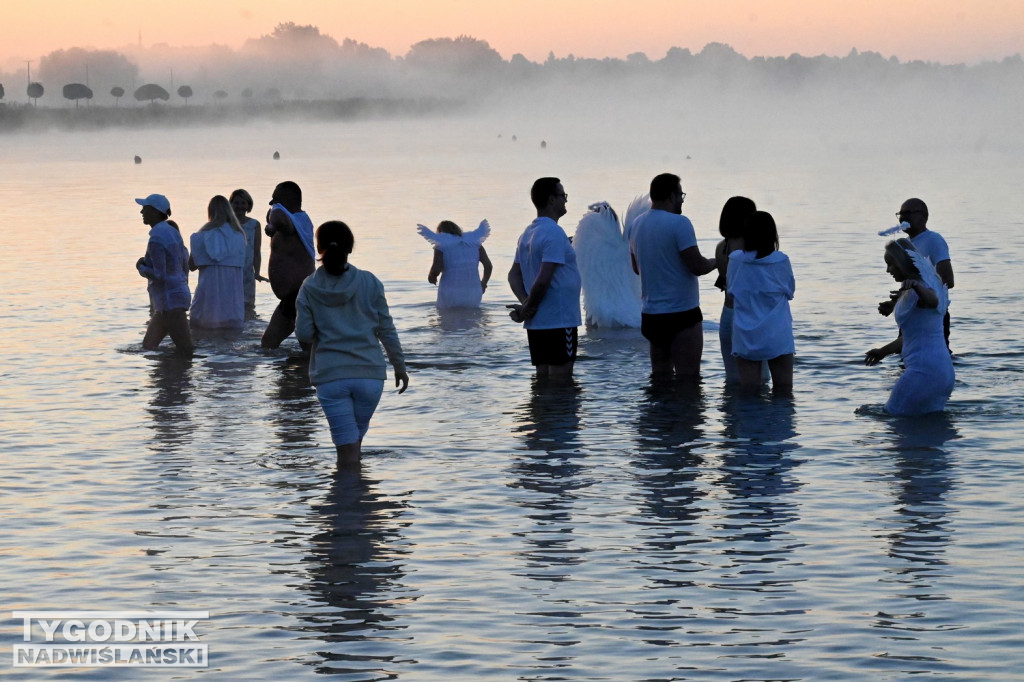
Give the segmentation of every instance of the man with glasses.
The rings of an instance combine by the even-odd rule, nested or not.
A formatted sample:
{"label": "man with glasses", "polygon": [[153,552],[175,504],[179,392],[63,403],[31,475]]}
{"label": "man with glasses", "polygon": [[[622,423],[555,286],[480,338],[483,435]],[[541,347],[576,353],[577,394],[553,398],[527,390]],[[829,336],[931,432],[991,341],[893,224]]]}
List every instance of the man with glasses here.
{"label": "man with glasses", "polygon": [[702,313],[699,306],[699,277],[716,269],[716,259],[703,257],[699,249],[692,222],[680,212],[685,197],[678,175],[666,173],[655,177],[650,184],[651,209],[634,220],[630,233],[630,246],[633,270],[639,274],[641,282],[642,310],[641,333],[649,341],[652,375],[675,374],[680,377],[695,378],[699,376],[703,345]]}
{"label": "man with glasses", "polygon": [[567,235],[556,221],[566,213],[567,194],[558,178],[546,177],[535,181],[531,190],[531,200],[537,210],[537,217],[526,229],[518,240],[514,261],[508,275],[508,282],[520,303],[509,305],[511,320],[523,323],[527,331],[531,360],[539,377],[571,378],[578,347],[578,326],[582,323],[580,307],[581,281],[574,250]]}
{"label": "man with glasses", "polygon": [[[940,234],[932,230],[927,229],[926,225],[929,215],[925,202],[917,198],[911,198],[903,202],[896,216],[899,221],[908,225],[903,229],[918,251],[929,258],[942,282],[951,290],[954,286],[954,276],[947,243]],[[868,352],[867,364],[875,364],[888,355],[902,352],[902,334],[897,339],[884,346]],[[882,315],[887,316],[893,312],[899,292],[894,292],[890,299],[879,303],[878,310]],[[947,307],[943,322],[946,344],[949,348],[950,317]]]}

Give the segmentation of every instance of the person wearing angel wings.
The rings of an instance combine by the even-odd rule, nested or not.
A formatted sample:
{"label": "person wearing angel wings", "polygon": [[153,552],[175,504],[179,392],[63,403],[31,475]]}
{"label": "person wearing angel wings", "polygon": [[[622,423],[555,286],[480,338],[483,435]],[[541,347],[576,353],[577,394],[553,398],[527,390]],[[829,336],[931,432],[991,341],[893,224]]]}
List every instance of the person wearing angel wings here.
{"label": "person wearing angel wings", "polygon": [[882,347],[869,350],[866,354],[865,364],[874,365],[887,355],[898,352],[902,354],[905,370],[893,388],[885,407],[888,413],[898,416],[914,416],[943,410],[953,389],[955,378],[952,359],[944,341],[943,320],[948,303],[948,290],[932,262],[908,239],[902,238],[886,244],[884,256],[888,272],[901,286],[893,300],[893,313],[900,330],[900,337]]}
{"label": "person wearing angel wings", "polygon": [[[476,230],[464,233],[458,225],[446,219],[439,223],[436,233],[420,223],[417,228],[420,235],[434,246],[433,261],[427,277],[429,283],[438,285],[436,304],[439,309],[464,308],[476,308],[480,306],[482,295],[492,274],[493,266],[482,244],[490,234],[490,227],[487,220],[482,221]],[[483,277],[479,271],[479,265],[483,265]]]}
{"label": "person wearing angel wings", "polygon": [[[899,225],[879,232],[879,236],[888,236],[902,231],[907,234],[917,251],[928,257],[947,290],[954,288],[954,275],[947,243],[940,234],[926,227],[929,215],[927,206],[923,200],[911,197],[904,202],[895,216],[901,221]],[[879,303],[879,312],[886,316],[890,315],[900,292],[893,292],[890,300]],[[944,336],[947,349],[949,349],[950,317],[948,308],[943,319]],[[893,352],[900,352],[900,347],[897,343]]]}

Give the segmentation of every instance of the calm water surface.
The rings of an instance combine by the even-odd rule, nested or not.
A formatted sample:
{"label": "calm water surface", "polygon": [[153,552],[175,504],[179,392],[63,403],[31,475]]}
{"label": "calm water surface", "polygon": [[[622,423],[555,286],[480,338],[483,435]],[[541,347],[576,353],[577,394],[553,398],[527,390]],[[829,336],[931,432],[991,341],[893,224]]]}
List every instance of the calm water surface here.
{"label": "calm water surface", "polygon": [[[821,139],[811,146],[735,144],[683,135],[664,143],[517,120],[379,123],[4,136],[0,393],[2,677],[293,679],[331,673],[345,679],[623,680],[1018,679],[1024,666],[1024,530],[1022,354],[1020,151],[953,145],[942,153]],[[646,344],[636,331],[583,332],[574,384],[555,388],[532,381],[523,331],[507,319],[503,305],[513,300],[504,281],[517,235],[532,218],[527,188],[540,174],[561,176],[570,196],[568,232],[589,203],[605,199],[621,209],[663,169],[680,172],[703,251],[713,251],[719,208],[733,194],[747,194],[774,214],[796,274],[797,389],[792,399],[736,397],[723,390],[716,323],[721,302],[708,277],[701,282],[706,329],[703,384],[688,388],[649,381]],[[371,426],[361,474],[336,473],[330,436],[292,339],[274,353],[259,350],[259,337],[276,301],[267,285],[258,290],[258,318],[237,338],[202,337],[192,361],[139,348],[148,313],[144,282],[133,269],[147,239],[132,197],[165,192],[185,235],[201,226],[209,197],[246,186],[261,206],[284,178],[301,183],[313,222],[344,218],[357,234],[353,262],[383,279],[410,365],[411,388],[400,397],[389,386]],[[886,418],[880,409],[900,370],[893,358],[873,369],[862,366],[863,351],[893,337],[894,325],[874,311],[890,287],[876,230],[889,226],[901,201],[914,194],[930,203],[933,226],[950,242],[957,281],[951,306],[957,382],[947,413],[913,421]],[[10,610],[210,610],[197,630],[211,655],[207,670],[12,669],[11,648],[21,631]],[[413,228],[448,218],[470,228],[486,216],[495,230],[487,244],[496,272],[479,314],[438,315],[426,277],[431,250]]]}

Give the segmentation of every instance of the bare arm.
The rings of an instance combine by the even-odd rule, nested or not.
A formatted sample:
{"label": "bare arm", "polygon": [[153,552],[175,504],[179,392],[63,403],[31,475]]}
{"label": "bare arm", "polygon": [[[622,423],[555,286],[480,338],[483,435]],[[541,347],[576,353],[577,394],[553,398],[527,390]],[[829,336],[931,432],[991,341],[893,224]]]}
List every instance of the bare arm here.
{"label": "bare arm", "polygon": [[485,291],[490,278],[492,274],[493,268],[492,264],[482,244],[479,248],[479,261],[483,266],[483,276],[481,280],[481,287]]}
{"label": "bare arm", "polygon": [[285,234],[291,234],[296,231],[294,226],[288,215],[283,211],[273,208],[268,212],[267,219],[267,225],[264,233],[272,237],[278,230]]}
{"label": "bare arm", "polygon": [[954,288],[954,275],[950,260],[947,259],[936,264],[936,271],[943,283],[950,289]]}
{"label": "bare arm", "polygon": [[[901,291],[913,290],[918,296],[917,306],[922,308],[931,309],[936,308],[938,304],[938,296],[933,290],[918,280],[906,280],[901,287]],[[869,350],[865,356],[865,364],[871,366],[876,364],[889,355],[902,352],[903,342],[902,334],[895,339],[882,347]],[[892,299],[892,306],[885,306],[889,313],[894,308],[897,299]],[[881,311],[882,304],[880,304],[880,313]]]}
{"label": "bare arm", "polygon": [[508,274],[508,282],[513,293],[521,304],[526,300],[528,294],[526,290],[520,265],[514,262]]}
{"label": "bare arm", "polygon": [[900,336],[882,347],[869,350],[865,355],[864,365],[873,366],[889,355],[901,353],[903,342],[902,336]]}
{"label": "bare arm", "polygon": [[443,271],[443,255],[440,250],[435,249],[433,253],[433,259],[431,267],[428,273],[427,281],[432,284],[436,284],[439,276]]}
{"label": "bare arm", "polygon": [[692,246],[680,252],[680,256],[687,269],[695,276],[701,276],[710,272],[715,269],[717,265],[715,258],[707,258],[703,257],[697,246]]}
{"label": "bare arm", "polygon": [[[521,322],[532,318],[535,314],[549,287],[555,271],[559,264],[548,262],[543,262],[536,278],[527,295],[522,284],[522,274],[520,268],[518,272],[520,291],[517,292],[512,282],[513,275],[511,270],[509,279],[514,291],[521,302],[521,305],[512,309],[510,316],[514,321]],[[518,264],[513,264],[513,272],[519,268]],[[526,295],[521,297],[521,293]]]}
{"label": "bare arm", "polygon": [[919,280],[907,280],[902,287],[903,290],[912,290],[917,294],[918,298],[917,307],[929,309],[935,309],[938,305],[938,297],[935,291]]}
{"label": "bare arm", "polygon": [[265,279],[260,275],[261,263],[261,249],[262,235],[257,224],[257,228],[254,232],[254,237],[252,246],[253,252],[253,264],[254,276],[257,281]]}

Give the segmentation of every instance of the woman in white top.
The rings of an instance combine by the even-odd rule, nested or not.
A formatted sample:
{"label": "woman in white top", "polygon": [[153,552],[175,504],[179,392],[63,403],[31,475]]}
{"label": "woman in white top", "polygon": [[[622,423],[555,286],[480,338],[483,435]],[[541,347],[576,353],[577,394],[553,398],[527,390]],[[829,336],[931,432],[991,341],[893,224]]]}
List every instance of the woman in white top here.
{"label": "woman in white top", "polygon": [[[437,284],[440,275],[436,302],[437,308],[476,308],[480,306],[481,300],[492,272],[492,264],[482,244],[490,234],[489,223],[484,219],[477,229],[464,234],[460,227],[452,221],[444,220],[438,226],[436,233],[423,225],[418,225],[418,232],[434,246],[434,258],[428,274],[428,283]],[[479,272],[479,265],[483,265],[483,277]]]}
{"label": "woman in white top", "polygon": [[246,238],[227,198],[220,194],[212,198],[208,206],[209,221],[197,232],[191,236],[191,253],[189,264],[191,270],[199,270],[199,276],[190,311],[190,320],[193,327],[211,329],[226,329],[239,330],[244,326],[245,314],[243,283],[243,267],[245,263]]}
{"label": "woman in white top", "polygon": [[743,227],[743,249],[730,253],[727,274],[727,293],[732,296],[734,308],[732,348],[736,360],[740,383],[744,388],[758,388],[761,384],[761,362],[767,360],[774,390],[791,391],[793,379],[794,340],[789,302],[795,294],[795,280],[788,256],[778,250],[779,242],[777,228],[773,217],[767,212],[757,211],[748,218]]}

